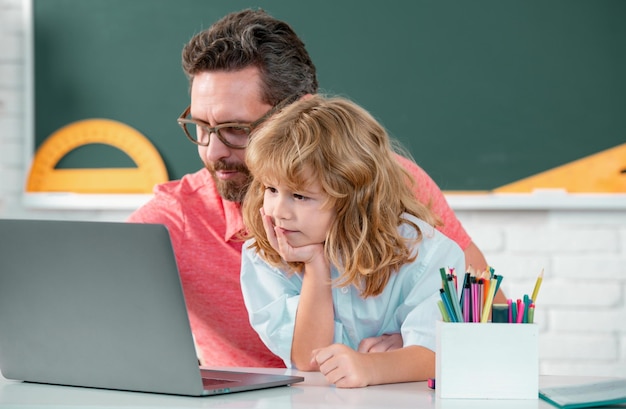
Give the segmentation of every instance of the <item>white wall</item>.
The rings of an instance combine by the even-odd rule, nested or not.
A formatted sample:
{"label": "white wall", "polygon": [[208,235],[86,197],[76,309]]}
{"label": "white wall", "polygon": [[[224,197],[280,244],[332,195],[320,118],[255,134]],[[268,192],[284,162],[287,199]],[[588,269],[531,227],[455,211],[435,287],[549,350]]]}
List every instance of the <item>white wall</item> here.
{"label": "white wall", "polygon": [[[517,298],[532,291],[537,274],[544,267],[546,275],[538,297],[536,320],[540,326],[540,370],[542,374],[571,374],[626,377],[626,206],[575,210],[542,209],[540,205],[533,210],[482,209],[478,206],[463,206],[450,199],[459,216],[498,273],[505,277],[502,285],[507,295]],[[122,221],[131,210],[52,210],[30,209],[24,206],[21,196],[28,167],[25,128],[25,57],[23,53],[26,31],[22,18],[22,0],[0,0],[0,218],[44,218]],[[487,353],[491,343],[498,340],[486,340],[483,345],[474,345],[478,353]]]}

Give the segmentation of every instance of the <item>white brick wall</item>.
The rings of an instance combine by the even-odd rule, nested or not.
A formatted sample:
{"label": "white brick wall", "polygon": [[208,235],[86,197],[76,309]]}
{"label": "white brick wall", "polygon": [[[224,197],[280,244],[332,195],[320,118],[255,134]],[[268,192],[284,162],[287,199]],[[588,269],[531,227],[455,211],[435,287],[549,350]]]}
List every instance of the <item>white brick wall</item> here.
{"label": "white brick wall", "polygon": [[477,211],[458,211],[459,216],[487,256],[490,263],[504,276],[503,288],[509,296],[516,297],[532,291],[536,274],[545,267],[545,277],[538,297],[536,319],[540,326],[540,371],[545,374],[565,374],[626,376],[626,305],[625,301],[626,283],[626,252],[624,252],[626,219],[626,210],[596,211]]}
{"label": "white brick wall", "polygon": [[[542,374],[570,374],[626,377],[626,209],[581,211],[523,210],[457,210],[459,216],[498,273],[504,275],[503,288],[510,297],[519,298],[532,291],[537,274],[544,268],[545,276],[538,298],[535,320],[540,324],[540,370]],[[24,100],[25,92],[23,42],[26,35],[21,13],[22,0],[0,0],[0,218],[51,218],[97,220],[124,220],[129,210],[40,210],[25,208],[21,196],[27,171]],[[489,348],[487,343],[476,348]]]}

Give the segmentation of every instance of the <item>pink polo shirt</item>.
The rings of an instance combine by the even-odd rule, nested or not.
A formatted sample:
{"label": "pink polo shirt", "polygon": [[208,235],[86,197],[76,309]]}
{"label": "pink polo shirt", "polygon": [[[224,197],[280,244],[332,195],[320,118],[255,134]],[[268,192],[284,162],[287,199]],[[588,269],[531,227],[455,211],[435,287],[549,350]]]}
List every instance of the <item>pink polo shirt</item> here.
{"label": "pink polo shirt", "polygon": [[[155,187],[153,198],[129,217],[128,222],[163,224],[167,226],[172,240],[199,358],[203,366],[268,367],[284,367],[283,361],[268,350],[250,325],[240,289],[241,243],[235,236],[244,227],[239,204],[223,200],[217,191],[213,180],[206,168],[195,173],[186,175],[182,179],[165,183]],[[445,200],[443,195],[436,185],[420,167],[402,157],[400,161],[416,178],[419,187],[418,198],[425,203],[431,202],[432,209],[446,222],[441,231],[465,249],[471,241]]]}

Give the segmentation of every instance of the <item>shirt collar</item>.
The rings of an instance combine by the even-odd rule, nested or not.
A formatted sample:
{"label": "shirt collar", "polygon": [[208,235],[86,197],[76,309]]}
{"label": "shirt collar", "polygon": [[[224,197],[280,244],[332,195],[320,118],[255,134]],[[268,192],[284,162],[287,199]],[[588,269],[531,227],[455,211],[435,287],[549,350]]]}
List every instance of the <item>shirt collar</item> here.
{"label": "shirt collar", "polygon": [[230,241],[235,238],[238,233],[244,230],[244,226],[241,208],[241,204],[239,203],[227,201],[223,201],[226,224],[226,229],[224,238],[226,242]]}

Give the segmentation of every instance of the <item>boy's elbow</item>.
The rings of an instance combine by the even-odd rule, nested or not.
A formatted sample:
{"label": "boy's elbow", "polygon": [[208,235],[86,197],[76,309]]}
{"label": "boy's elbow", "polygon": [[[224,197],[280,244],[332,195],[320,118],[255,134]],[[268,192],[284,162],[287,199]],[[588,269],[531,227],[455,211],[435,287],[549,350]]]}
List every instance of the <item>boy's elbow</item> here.
{"label": "boy's elbow", "polygon": [[294,357],[292,357],[292,363],[295,368],[300,371],[304,371],[308,372],[319,371],[319,365],[313,360],[309,359],[305,359]]}
{"label": "boy's elbow", "polygon": [[319,366],[310,364],[306,365],[298,365],[296,364],[295,366],[297,370],[307,372],[314,372],[319,371]]}

